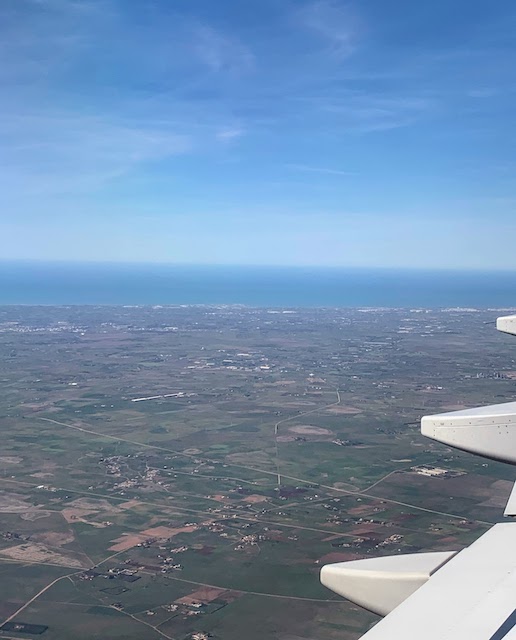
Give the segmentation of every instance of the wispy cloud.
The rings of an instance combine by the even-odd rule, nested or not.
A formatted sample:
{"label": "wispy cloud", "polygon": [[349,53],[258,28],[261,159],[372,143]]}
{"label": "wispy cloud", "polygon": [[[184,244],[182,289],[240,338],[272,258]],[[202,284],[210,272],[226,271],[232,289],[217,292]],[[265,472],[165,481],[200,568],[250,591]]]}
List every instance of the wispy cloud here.
{"label": "wispy cloud", "polygon": [[319,107],[321,111],[332,114],[334,121],[334,125],[342,130],[354,133],[367,133],[392,129],[408,126],[416,122],[424,115],[437,108],[437,102],[433,99],[422,97],[386,97],[372,93],[358,93],[341,99],[319,100]]}
{"label": "wispy cloud", "polygon": [[194,50],[199,60],[214,72],[219,72],[226,71],[239,73],[247,71],[252,68],[254,61],[254,56],[249,48],[236,39],[228,36],[208,25],[199,25],[194,30]]}
{"label": "wispy cloud", "polygon": [[225,141],[227,142],[235,140],[242,137],[245,133],[245,131],[242,127],[237,126],[231,127],[224,128],[216,132],[216,138],[221,141]]}
{"label": "wispy cloud", "polygon": [[107,119],[58,113],[45,115],[29,113],[4,116],[0,125],[0,138],[7,160],[0,164],[5,182],[26,182],[25,190],[41,193],[69,192],[81,186],[95,188],[112,179],[128,173],[137,166],[150,162],[189,152],[193,148],[190,136],[176,134],[175,130],[155,129],[141,122],[113,122]]}
{"label": "wispy cloud", "polygon": [[[215,141],[221,148],[244,134],[244,126],[233,118],[222,101],[216,105],[201,98],[184,98],[166,89],[171,77],[181,78],[173,85],[176,92],[189,81],[203,92],[204,65],[216,74],[241,72],[252,67],[254,57],[247,47],[206,23],[194,23],[192,17],[165,13],[149,14],[147,23],[131,19],[124,2],[117,0],[8,0],[0,6],[0,77],[6,89],[0,97],[0,143],[3,149],[2,184],[13,193],[23,185],[23,191],[43,194],[98,188],[119,177],[142,170],[150,163],[163,162],[172,157],[212,148]],[[192,45],[198,57],[192,57]]]}
{"label": "wispy cloud", "polygon": [[357,172],[348,171],[337,169],[324,167],[307,165],[301,164],[286,164],[285,167],[290,170],[303,172],[324,174],[334,176],[341,176],[341,177],[357,175]]}
{"label": "wispy cloud", "polygon": [[472,89],[468,91],[467,96],[473,98],[482,99],[486,98],[490,98],[498,95],[499,91],[496,89],[488,87],[479,87],[481,88]]}
{"label": "wispy cloud", "polygon": [[338,3],[331,0],[316,0],[303,5],[296,13],[296,20],[306,29],[311,31],[321,39],[325,48],[333,55],[339,58],[347,57],[355,51],[357,45],[358,29],[358,21],[355,13],[349,4]]}
{"label": "wispy cloud", "polygon": [[[350,206],[387,208],[374,184],[392,184],[391,198],[429,202],[429,209],[442,210],[427,177],[462,167],[464,190],[477,196],[484,185],[486,193],[512,194],[511,172],[486,168],[509,163],[513,152],[509,138],[515,95],[508,81],[515,63],[508,31],[503,52],[497,39],[483,36],[480,48],[473,27],[484,20],[463,1],[467,24],[439,23],[448,13],[443,3],[427,21],[423,3],[346,0],[265,0],[249,14],[246,0],[204,0],[197,2],[106,0],[0,0],[0,183],[5,210],[27,218],[65,216],[82,208],[84,224],[89,226],[91,211],[110,217],[117,206],[131,222],[131,214],[151,206],[149,213],[165,219],[190,211],[204,221],[225,219],[229,205],[264,224],[258,210],[281,205],[296,215],[300,210],[317,216],[326,207],[334,212],[344,199]],[[470,155],[472,129],[479,132],[474,140],[479,153]],[[289,245],[292,223],[280,240]],[[423,148],[424,163],[411,162]],[[434,189],[449,187],[449,180],[442,180]],[[499,204],[510,212],[510,201]],[[218,201],[220,216],[212,215]]]}

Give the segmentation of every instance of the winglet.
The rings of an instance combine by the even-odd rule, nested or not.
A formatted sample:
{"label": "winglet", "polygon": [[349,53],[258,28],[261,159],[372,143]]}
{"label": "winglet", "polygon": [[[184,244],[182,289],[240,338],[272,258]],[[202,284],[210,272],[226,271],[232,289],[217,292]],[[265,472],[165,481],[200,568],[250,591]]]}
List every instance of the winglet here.
{"label": "winglet", "polygon": [[326,565],[321,570],[320,578],[323,585],[358,605],[384,617],[411,595],[429,579],[431,575],[447,562],[457,552],[428,552],[357,560]]}

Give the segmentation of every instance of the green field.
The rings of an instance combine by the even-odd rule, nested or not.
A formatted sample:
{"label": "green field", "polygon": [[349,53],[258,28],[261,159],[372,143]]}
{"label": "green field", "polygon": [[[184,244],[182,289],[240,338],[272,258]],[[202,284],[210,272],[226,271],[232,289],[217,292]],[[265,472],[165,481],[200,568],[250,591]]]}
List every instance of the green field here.
{"label": "green field", "polygon": [[[511,484],[510,468],[447,449],[420,437],[418,423],[422,414],[511,399],[516,368],[506,339],[489,326],[496,312],[379,310],[300,310],[287,314],[238,308],[0,307],[0,425],[3,445],[0,457],[0,590],[5,596],[0,606],[1,620],[49,627],[41,636],[0,630],[0,638],[39,637],[49,640],[76,638],[185,639],[198,632],[217,639],[357,639],[376,619],[321,587],[317,575],[323,563],[390,553],[462,548],[500,519]],[[434,465],[457,472],[453,478],[428,478],[415,472],[419,465]]]}

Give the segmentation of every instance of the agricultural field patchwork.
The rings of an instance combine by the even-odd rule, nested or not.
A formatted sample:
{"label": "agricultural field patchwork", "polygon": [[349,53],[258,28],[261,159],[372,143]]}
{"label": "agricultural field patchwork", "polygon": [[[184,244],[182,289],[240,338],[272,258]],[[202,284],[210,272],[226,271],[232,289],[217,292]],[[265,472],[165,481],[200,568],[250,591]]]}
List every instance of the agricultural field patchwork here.
{"label": "agricultural field patchwork", "polygon": [[510,467],[453,451],[423,438],[418,431],[421,415],[513,400],[516,371],[516,344],[493,329],[497,311],[393,309],[257,309],[237,307],[0,307],[0,426],[2,441],[0,458],[0,638],[173,640],[358,639],[377,619],[320,586],[318,574],[322,564],[401,552],[458,549],[470,543],[501,518],[513,481]]}

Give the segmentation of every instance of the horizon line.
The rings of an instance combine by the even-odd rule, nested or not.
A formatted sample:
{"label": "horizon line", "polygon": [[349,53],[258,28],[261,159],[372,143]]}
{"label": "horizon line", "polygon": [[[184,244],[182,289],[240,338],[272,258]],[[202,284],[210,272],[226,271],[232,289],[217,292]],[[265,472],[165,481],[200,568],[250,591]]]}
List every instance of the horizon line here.
{"label": "horizon line", "polygon": [[210,263],[143,261],[91,260],[24,258],[0,258],[0,265],[50,265],[54,266],[67,265],[91,267],[141,267],[146,268],[150,267],[205,268],[284,270],[327,270],[372,271],[435,272],[476,273],[516,273],[516,267],[492,267],[464,266],[416,266],[368,265],[322,264],[279,264],[269,263],[265,264],[255,263]]}

